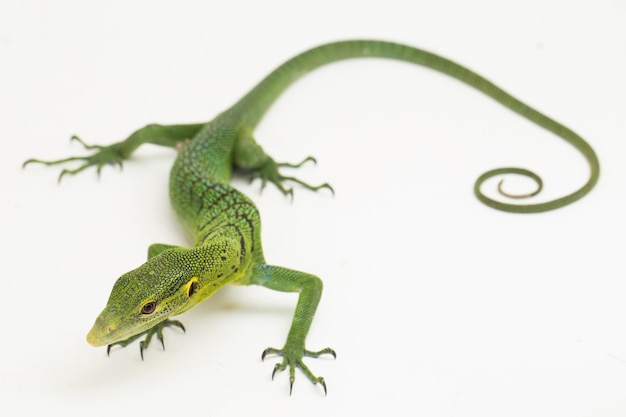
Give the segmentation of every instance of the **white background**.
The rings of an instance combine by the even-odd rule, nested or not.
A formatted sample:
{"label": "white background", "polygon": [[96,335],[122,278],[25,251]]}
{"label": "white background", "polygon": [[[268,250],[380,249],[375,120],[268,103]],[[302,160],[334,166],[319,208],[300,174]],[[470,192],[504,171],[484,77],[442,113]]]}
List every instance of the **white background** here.
{"label": "white background", "polygon": [[[626,230],[626,106],[626,4],[620,0],[574,1],[316,1],[303,4],[292,1],[3,1],[0,6],[1,234],[0,318],[0,414],[5,415],[84,415],[323,416],[352,415],[489,416],[625,416],[626,410],[626,273],[623,236]],[[236,177],[234,184],[257,201],[264,223],[264,249],[269,262],[314,273],[325,279],[325,291],[307,342],[311,349],[333,346],[339,358],[308,360],[310,368],[327,379],[328,397],[299,374],[290,398],[286,372],[270,380],[275,359],[260,362],[262,349],[283,344],[297,297],[258,288],[228,287],[182,317],[188,333],[166,330],[166,353],[155,342],[141,362],[137,344],[106,354],[83,340],[118,276],[143,262],[150,242],[188,243],[167,202],[167,178],[175,151],[145,146],[122,169],[105,167],[99,180],[93,169],[56,184],[59,168],[20,165],[28,157],[55,158],[84,153],[67,139],[75,133],[92,143],[109,144],[150,122],[177,123],[208,120],[234,102],[267,73],[294,54],[324,42],[357,37],[388,39],[426,48],[469,66],[515,95],[577,131],[594,145],[603,166],[600,182],[590,195],[569,207],[543,214],[517,215],[497,212],[478,203],[472,195],[473,180],[485,170],[511,164],[534,169],[545,178],[546,198],[564,195],[582,185],[589,173],[584,159],[565,143],[454,80],[419,67],[391,61],[359,60],[331,65],[301,80],[276,103],[255,133],[259,141],[277,160],[297,160],[313,154],[320,163],[301,169],[297,175],[313,183],[330,181],[337,196],[297,189],[293,204],[269,186],[261,195],[258,186]]]}

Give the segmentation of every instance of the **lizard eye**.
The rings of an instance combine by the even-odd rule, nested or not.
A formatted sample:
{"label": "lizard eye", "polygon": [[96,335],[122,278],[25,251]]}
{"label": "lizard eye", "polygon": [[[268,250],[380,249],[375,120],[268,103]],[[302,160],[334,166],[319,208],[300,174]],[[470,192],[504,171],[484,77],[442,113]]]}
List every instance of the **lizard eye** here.
{"label": "lizard eye", "polygon": [[155,311],[156,307],[156,302],[152,301],[153,302],[149,302],[142,306],[141,313],[147,315],[151,314]]}

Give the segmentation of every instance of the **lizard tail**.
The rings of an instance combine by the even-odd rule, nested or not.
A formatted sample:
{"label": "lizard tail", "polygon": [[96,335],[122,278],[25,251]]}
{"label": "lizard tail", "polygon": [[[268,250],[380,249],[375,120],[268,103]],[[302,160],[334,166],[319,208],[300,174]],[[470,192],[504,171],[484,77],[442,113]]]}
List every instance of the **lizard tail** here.
{"label": "lizard tail", "polygon": [[[495,176],[505,174],[515,174],[527,176],[535,180],[540,191],[542,184],[538,176],[530,171],[519,168],[500,168],[486,172],[476,180],[474,190],[478,200],[491,207],[503,211],[525,213],[549,211],[569,204],[581,198],[589,192],[597,182],[599,177],[599,163],[595,152],[585,140],[570,129],[524,103],[514,97],[483,77],[467,68],[448,59],[428,51],[392,42],[365,40],[351,40],[332,43],[313,48],[287,61],[264,79],[229,110],[240,115],[244,124],[253,130],[265,113],[282,92],[300,77],[313,70],[328,63],[352,58],[367,57],[387,58],[414,63],[448,75],[473,87],[520,115],[560,137],[579,150],[586,159],[590,168],[590,174],[587,182],[573,193],[547,202],[521,205],[497,201],[483,194],[481,187],[484,182]],[[512,197],[502,192],[502,195]]]}

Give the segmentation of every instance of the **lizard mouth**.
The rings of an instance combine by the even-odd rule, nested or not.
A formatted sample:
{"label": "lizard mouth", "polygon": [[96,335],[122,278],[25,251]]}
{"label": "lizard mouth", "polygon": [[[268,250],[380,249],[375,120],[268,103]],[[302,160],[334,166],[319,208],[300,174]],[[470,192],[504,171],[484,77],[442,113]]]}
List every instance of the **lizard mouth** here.
{"label": "lizard mouth", "polygon": [[86,339],[89,344],[95,347],[104,345],[100,342],[99,338],[94,334],[93,328],[87,335]]}
{"label": "lizard mouth", "polygon": [[86,337],[87,342],[91,345],[95,347],[103,346],[114,342],[117,338],[114,333],[116,329],[112,326],[105,327],[101,326],[96,322],[92,328],[89,332]]}
{"label": "lizard mouth", "polygon": [[125,340],[133,336],[133,329],[106,322],[100,318],[98,318],[89,332],[86,337],[87,342],[92,346],[97,347],[107,345],[118,342],[122,340]]}
{"label": "lizard mouth", "polygon": [[98,317],[93,326],[87,335],[86,340],[91,346],[98,347],[112,344],[129,339],[150,329],[154,324],[152,321],[143,323],[140,325],[127,325],[122,322],[120,323],[112,322],[102,317]]}
{"label": "lizard mouth", "polygon": [[140,333],[142,332],[134,333],[132,331],[120,332],[113,326],[101,327],[96,323],[86,336],[86,340],[91,346],[98,347],[113,344],[130,338],[136,334]]}

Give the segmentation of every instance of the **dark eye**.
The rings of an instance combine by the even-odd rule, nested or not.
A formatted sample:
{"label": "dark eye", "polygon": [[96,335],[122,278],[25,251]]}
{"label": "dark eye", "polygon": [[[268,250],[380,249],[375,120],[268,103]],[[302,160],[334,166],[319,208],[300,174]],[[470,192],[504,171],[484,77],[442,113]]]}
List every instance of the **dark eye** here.
{"label": "dark eye", "polygon": [[153,302],[149,302],[142,306],[141,313],[146,315],[151,314],[155,311],[156,307],[156,302],[152,301]]}

